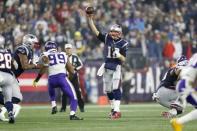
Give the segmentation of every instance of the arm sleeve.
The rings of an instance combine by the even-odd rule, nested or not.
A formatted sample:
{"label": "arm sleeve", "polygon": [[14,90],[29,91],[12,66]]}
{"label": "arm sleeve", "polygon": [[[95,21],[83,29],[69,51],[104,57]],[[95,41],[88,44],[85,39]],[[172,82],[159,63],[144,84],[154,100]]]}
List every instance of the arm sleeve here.
{"label": "arm sleeve", "polygon": [[83,66],[83,64],[80,58],[77,56],[77,63],[76,70],[80,70]]}
{"label": "arm sleeve", "polygon": [[125,57],[126,57],[126,53],[128,49],[128,42],[124,42],[126,43],[122,46],[122,50],[121,54]]}
{"label": "arm sleeve", "polygon": [[99,40],[105,43],[105,39],[107,36],[107,34],[103,34],[99,32],[99,35],[97,37]]}

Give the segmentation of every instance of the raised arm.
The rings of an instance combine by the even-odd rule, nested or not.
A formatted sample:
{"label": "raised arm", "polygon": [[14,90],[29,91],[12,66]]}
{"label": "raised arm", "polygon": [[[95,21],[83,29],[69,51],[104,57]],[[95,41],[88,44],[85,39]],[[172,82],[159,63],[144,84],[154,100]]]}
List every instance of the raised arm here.
{"label": "raised arm", "polygon": [[99,32],[94,23],[93,18],[93,14],[86,14],[87,18],[88,18],[88,22],[91,29],[97,37],[99,34]]}

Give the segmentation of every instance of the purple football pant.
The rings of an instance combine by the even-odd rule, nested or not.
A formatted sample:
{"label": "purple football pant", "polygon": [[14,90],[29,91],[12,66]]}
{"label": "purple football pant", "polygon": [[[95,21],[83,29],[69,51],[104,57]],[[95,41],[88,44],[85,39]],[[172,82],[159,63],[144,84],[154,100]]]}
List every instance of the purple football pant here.
{"label": "purple football pant", "polygon": [[76,94],[74,88],[69,80],[67,79],[66,74],[60,73],[62,74],[60,74],[49,76],[48,83],[48,88],[50,99],[51,101],[55,101],[55,88],[61,88],[61,91],[66,94],[69,98],[70,102],[70,107],[71,111],[76,111],[77,107],[77,99]]}

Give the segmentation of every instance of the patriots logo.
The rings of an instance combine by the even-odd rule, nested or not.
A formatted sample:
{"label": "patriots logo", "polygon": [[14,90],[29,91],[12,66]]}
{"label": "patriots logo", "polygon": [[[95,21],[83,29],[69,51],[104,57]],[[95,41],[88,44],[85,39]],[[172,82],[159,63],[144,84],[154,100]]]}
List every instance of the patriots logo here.
{"label": "patriots logo", "polygon": [[23,53],[21,54],[25,54],[26,53],[25,49],[21,48],[18,48],[18,52]]}

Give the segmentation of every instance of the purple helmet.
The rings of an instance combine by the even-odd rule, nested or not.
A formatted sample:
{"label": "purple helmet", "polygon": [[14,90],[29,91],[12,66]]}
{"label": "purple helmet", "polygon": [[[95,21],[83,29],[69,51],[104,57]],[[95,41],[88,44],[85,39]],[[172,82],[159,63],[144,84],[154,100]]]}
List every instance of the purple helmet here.
{"label": "purple helmet", "polygon": [[183,55],[181,56],[177,59],[177,65],[180,66],[186,66],[188,64],[188,60],[187,60],[186,56]]}
{"label": "purple helmet", "polygon": [[48,51],[53,49],[57,50],[57,44],[53,41],[49,41],[45,43],[45,51]]}

